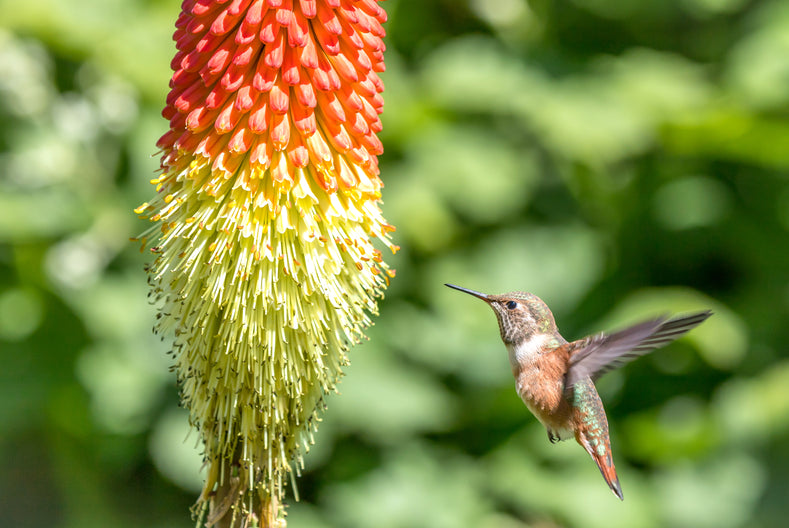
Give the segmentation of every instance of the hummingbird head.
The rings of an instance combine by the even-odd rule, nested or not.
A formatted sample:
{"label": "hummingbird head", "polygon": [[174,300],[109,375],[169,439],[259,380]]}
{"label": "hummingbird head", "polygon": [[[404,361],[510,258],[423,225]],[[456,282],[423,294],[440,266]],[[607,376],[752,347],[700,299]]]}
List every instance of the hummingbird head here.
{"label": "hummingbird head", "polygon": [[553,315],[545,303],[534,294],[518,291],[497,295],[491,295],[482,293],[450,284],[444,284],[449,287],[467,293],[485,301],[493,310],[497,318],[502,339],[507,345],[520,343],[536,334],[554,334],[557,330]]}

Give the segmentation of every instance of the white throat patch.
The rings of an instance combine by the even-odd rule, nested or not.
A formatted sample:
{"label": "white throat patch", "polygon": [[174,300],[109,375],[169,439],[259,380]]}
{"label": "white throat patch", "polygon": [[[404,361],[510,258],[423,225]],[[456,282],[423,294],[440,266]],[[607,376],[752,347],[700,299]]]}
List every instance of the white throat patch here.
{"label": "white throat patch", "polygon": [[520,366],[532,362],[538,355],[543,346],[548,342],[551,336],[544,334],[536,333],[526,340],[517,345],[513,344],[507,345],[509,360],[514,373],[520,371]]}

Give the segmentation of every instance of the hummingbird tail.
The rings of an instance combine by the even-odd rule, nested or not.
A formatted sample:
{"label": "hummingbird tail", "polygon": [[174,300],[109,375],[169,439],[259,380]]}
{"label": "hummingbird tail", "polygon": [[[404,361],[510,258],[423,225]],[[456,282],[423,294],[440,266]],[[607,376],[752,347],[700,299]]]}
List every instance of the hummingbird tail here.
{"label": "hummingbird tail", "polygon": [[603,477],[610,488],[619,499],[623,501],[623,494],[612,458],[612,454],[609,441],[606,434],[604,445],[605,449],[602,455],[596,451],[585,437],[578,435],[577,438],[578,443],[582,445],[596,463]]}
{"label": "hummingbird tail", "polygon": [[601,457],[599,456],[593,456],[593,458],[597,464],[603,477],[606,481],[610,488],[619,499],[623,501],[623,494],[615,468],[611,458],[610,449],[607,454]]}

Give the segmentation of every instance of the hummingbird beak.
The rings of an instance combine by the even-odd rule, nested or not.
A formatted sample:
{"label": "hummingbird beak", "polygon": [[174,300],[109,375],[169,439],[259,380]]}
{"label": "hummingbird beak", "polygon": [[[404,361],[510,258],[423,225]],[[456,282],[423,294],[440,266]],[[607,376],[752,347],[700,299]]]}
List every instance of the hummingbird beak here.
{"label": "hummingbird beak", "polygon": [[490,303],[489,295],[473,290],[461,287],[451,284],[445,283],[445,286],[467,293],[483,300]]}

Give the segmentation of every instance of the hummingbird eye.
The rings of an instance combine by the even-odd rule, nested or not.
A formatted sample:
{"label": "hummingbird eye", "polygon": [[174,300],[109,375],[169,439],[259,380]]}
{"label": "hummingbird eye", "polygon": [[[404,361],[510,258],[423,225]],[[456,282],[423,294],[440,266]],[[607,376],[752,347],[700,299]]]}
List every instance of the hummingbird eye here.
{"label": "hummingbird eye", "polygon": [[518,305],[519,304],[515,301],[511,300],[506,303],[506,307],[510,310],[514,310]]}

